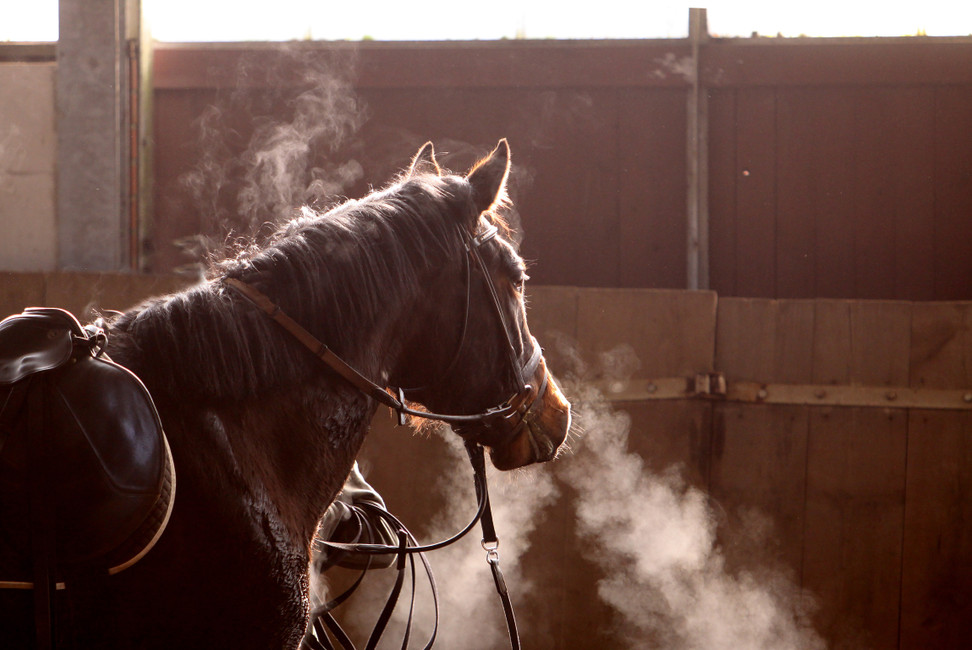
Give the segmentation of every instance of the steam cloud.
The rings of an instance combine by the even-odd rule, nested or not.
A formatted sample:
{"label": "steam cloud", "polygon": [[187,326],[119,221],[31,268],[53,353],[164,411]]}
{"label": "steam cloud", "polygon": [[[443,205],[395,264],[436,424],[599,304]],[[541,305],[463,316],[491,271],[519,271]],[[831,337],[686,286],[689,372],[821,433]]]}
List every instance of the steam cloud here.
{"label": "steam cloud", "polygon": [[[463,542],[434,553],[431,557],[443,599],[442,607],[444,620],[440,635],[442,647],[475,650],[505,647],[509,645],[505,620],[477,528]],[[536,471],[513,473],[500,473],[489,467],[487,474],[490,487],[491,506],[500,542],[501,567],[517,599],[525,598],[535,587],[522,573],[521,552],[529,546],[529,537],[537,525],[539,512],[552,505],[559,495],[559,491],[550,472]],[[445,430],[443,436],[450,448],[453,461],[449,466],[460,469],[444,477],[440,484],[447,494],[465,494],[464,500],[452,499],[446,510],[433,525],[432,540],[456,531],[456,524],[468,518],[475,509],[475,501],[467,458],[461,442],[451,431]],[[474,633],[470,633],[471,621],[476,621]],[[438,553],[444,553],[440,566]]]}
{"label": "steam cloud", "polygon": [[[202,211],[203,230],[208,233],[254,235],[266,224],[295,216],[295,210],[303,205],[319,207],[339,196],[364,176],[364,169],[356,159],[337,153],[351,141],[368,117],[367,108],[353,90],[354,64],[353,55],[337,55],[327,58],[294,48],[282,50],[277,66],[260,72],[269,76],[271,81],[286,74],[290,77],[252,89],[248,80],[256,73],[244,62],[238,71],[240,82],[232,93],[207,106],[196,123],[199,157],[194,167],[179,179],[193,210]],[[177,243],[195,259],[223,245],[222,240],[204,236],[194,236]],[[237,123],[253,131],[243,143]],[[268,115],[289,114],[288,120],[276,120]]]}
{"label": "steam cloud", "polygon": [[[440,599],[440,617],[435,647],[486,650],[509,646],[507,627],[477,527],[459,542],[429,554]],[[500,473],[486,463],[492,512],[500,540],[501,567],[516,600],[526,599],[535,586],[522,574],[521,552],[529,546],[528,538],[538,524],[537,513],[552,505],[560,495],[553,476],[545,471]],[[439,432],[448,449],[450,470],[437,481],[436,489],[449,496],[449,502],[425,531],[417,531],[420,542],[439,541],[457,532],[475,512],[476,502],[471,470],[462,443],[454,433],[445,428]],[[367,580],[360,599],[346,614],[352,629],[369,631],[387,593],[387,584]],[[416,647],[422,647],[431,632],[434,619],[433,600],[427,581],[419,568],[416,614],[411,635]],[[403,595],[379,648],[400,648],[407,620],[407,596]]]}
{"label": "steam cloud", "polygon": [[347,79],[320,71],[305,73],[305,81],[311,87],[293,99],[293,118],[288,124],[264,120],[259,123],[242,158],[245,170],[243,187],[239,191],[238,200],[242,213],[251,224],[268,214],[278,218],[289,215],[295,206],[315,203],[338,194],[363,176],[362,166],[355,159],[339,164],[327,163],[322,167],[313,165],[320,152],[333,154],[361,125],[364,115]]}
{"label": "steam cloud", "polygon": [[[595,550],[587,556],[598,563],[605,576],[598,582],[598,596],[616,612],[618,621],[608,621],[619,647],[676,650],[820,650],[827,647],[809,622],[815,607],[813,598],[794,584],[785,569],[768,566],[732,571],[716,539],[717,521],[708,495],[685,483],[677,466],[660,473],[651,471],[640,455],[627,452],[631,423],[626,413],[615,411],[583,377],[605,373],[603,368],[587,369],[572,349],[565,351],[578,370],[563,382],[574,406],[576,429],[570,454],[544,466],[489,476],[494,515],[501,540],[501,562],[519,611],[529,607],[529,600],[543,598],[545,585],[527,580],[520,561],[543,511],[561,498],[560,484],[571,486],[577,495],[573,502],[579,539]],[[470,539],[430,555],[443,599],[439,635],[441,646],[482,650],[507,647],[506,626],[477,535],[471,532]],[[469,470],[457,436],[445,431],[454,459],[439,486],[452,500],[425,540],[437,539],[456,530],[475,508]],[[628,349],[618,348],[599,359],[626,376],[639,364]],[[755,516],[757,543],[773,528],[766,517]],[[420,592],[420,621],[430,621],[431,596]],[[399,627],[382,641],[400,640],[406,612],[401,606],[396,613]],[[359,603],[363,611],[376,612],[380,606]],[[424,637],[413,632],[416,642]]]}
{"label": "steam cloud", "polygon": [[621,615],[629,648],[654,647],[677,650],[763,649],[770,650],[817,650],[826,647],[809,623],[813,600],[789,582],[785,573],[770,569],[732,574],[716,541],[716,522],[706,494],[685,484],[676,467],[657,475],[649,471],[639,455],[626,452],[630,425],[628,415],[612,411],[601,396],[590,390],[576,401],[578,420],[587,433],[576,445],[576,454],[557,469],[558,477],[577,488],[576,510],[579,535],[599,550],[593,556],[607,575],[598,584],[598,595]]}

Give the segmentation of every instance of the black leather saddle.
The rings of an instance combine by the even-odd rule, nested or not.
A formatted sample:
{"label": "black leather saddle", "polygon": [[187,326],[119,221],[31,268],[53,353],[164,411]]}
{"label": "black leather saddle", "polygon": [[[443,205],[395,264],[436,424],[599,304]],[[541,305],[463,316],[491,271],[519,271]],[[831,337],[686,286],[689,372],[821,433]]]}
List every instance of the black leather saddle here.
{"label": "black leather saddle", "polygon": [[131,566],[147,553],[162,534],[173,505],[175,486],[173,463],[157,412],[148,391],[135,375],[103,354],[107,334],[95,325],[83,328],[74,316],[62,309],[31,308],[0,321],[0,588],[31,588],[39,578],[59,587],[77,566],[97,566],[111,574]]}

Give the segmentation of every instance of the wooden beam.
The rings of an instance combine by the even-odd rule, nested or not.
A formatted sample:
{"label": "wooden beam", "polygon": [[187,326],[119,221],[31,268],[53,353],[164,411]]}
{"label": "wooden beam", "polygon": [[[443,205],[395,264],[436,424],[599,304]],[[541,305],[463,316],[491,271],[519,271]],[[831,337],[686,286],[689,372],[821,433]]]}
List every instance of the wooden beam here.
{"label": "wooden beam", "polygon": [[630,402],[660,400],[704,398],[738,403],[843,407],[881,407],[885,408],[972,411],[972,389],[933,389],[901,387],[846,385],[766,383],[751,381],[723,381],[723,389],[716,390],[710,387],[717,385],[710,380],[719,373],[710,373],[708,382],[700,380],[699,376],[594,382],[595,386],[606,399],[613,402]]}
{"label": "wooden beam", "polygon": [[634,41],[505,41],[293,43],[154,44],[154,89],[229,88],[299,87],[306,84],[306,67],[293,62],[311,62],[316,66],[325,63],[336,72],[346,72],[357,88],[496,88],[657,87],[686,88],[685,74],[671,62],[689,55],[685,40],[666,39]]}

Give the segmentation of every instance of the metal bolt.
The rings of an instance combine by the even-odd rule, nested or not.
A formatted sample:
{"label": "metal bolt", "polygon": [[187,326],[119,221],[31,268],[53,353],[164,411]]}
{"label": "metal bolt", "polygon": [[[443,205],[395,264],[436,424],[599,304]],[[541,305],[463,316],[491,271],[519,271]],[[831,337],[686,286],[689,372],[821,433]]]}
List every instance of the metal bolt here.
{"label": "metal bolt", "polygon": [[756,394],[757,398],[761,400],[765,400],[768,396],[768,391],[765,389],[761,389]]}
{"label": "metal bolt", "polygon": [[972,393],[965,393],[963,396],[963,400],[967,403],[972,403]]}
{"label": "metal bolt", "polygon": [[658,388],[654,383],[649,383],[646,387],[647,393],[652,394],[656,392]]}

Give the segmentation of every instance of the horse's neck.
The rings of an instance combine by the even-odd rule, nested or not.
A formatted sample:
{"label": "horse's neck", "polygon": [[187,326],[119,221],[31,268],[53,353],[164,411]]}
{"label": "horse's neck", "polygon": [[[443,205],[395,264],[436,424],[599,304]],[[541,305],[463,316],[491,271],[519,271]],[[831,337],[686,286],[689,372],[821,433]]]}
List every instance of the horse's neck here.
{"label": "horse's neck", "polygon": [[[169,432],[175,455],[193,454],[193,437],[204,432],[222,457],[226,473],[244,481],[256,507],[280,519],[294,544],[306,546],[321,515],[340,488],[361,445],[376,405],[317,361],[309,352],[298,348],[293,365],[305,367],[276,377],[276,384],[258,385],[244,395],[235,395],[233,380],[214,378],[214,385],[195,385],[192,365],[199,356],[179,345],[191,346],[202,335],[197,331],[191,335],[164,326],[144,327],[146,320],[163,318],[160,314],[171,313],[171,308],[147,310],[137,333],[130,318],[123,320],[111,338],[111,356],[143,377],[155,399],[164,425]],[[263,346],[295,347],[284,330],[267,318],[273,340],[242,341],[240,345],[257,351]],[[363,361],[368,358],[366,350],[352,350],[349,359],[380,380],[381,368]],[[221,332],[205,332],[212,344],[221,340]],[[192,470],[204,474],[204,465]],[[286,364],[284,356],[276,362]]]}
{"label": "horse's neck", "polygon": [[324,510],[340,489],[359,450],[374,409],[358,395],[345,390],[321,391],[318,386],[291,392],[277,391],[247,403],[213,409],[212,413],[219,421],[230,458],[254,497],[254,506],[279,517],[294,545],[305,546],[313,535]]}

